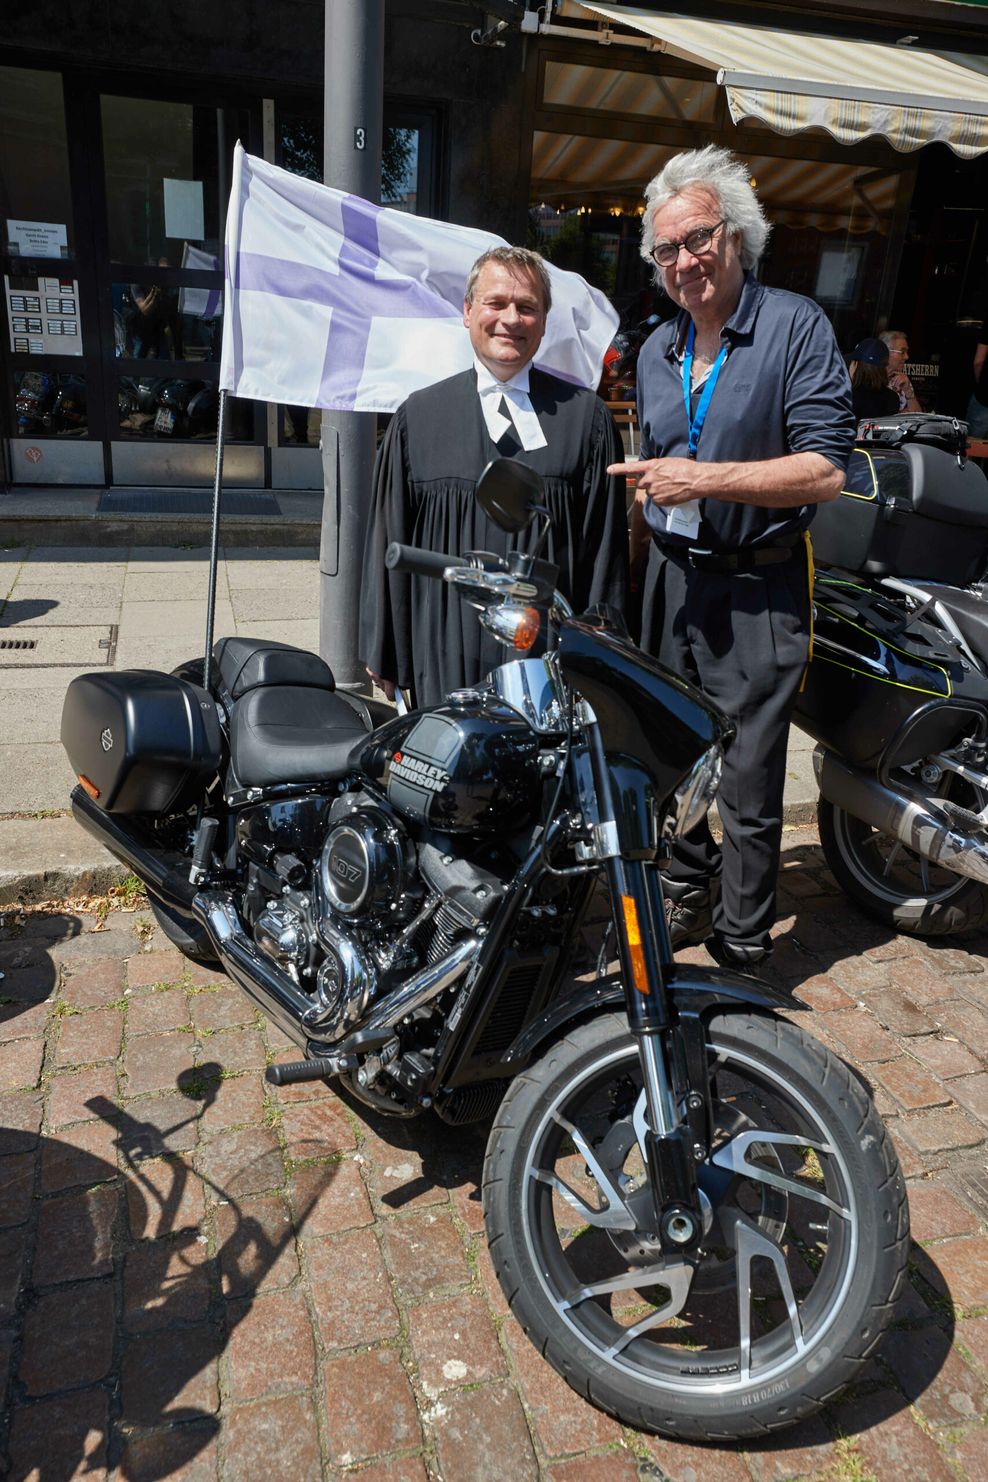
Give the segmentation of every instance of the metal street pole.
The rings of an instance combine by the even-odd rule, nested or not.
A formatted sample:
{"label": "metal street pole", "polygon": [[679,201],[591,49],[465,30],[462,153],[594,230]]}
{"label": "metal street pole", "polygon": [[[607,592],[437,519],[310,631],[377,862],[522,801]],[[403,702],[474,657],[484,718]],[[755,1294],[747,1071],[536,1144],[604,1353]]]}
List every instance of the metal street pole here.
{"label": "metal street pole", "polygon": [[[366,679],[357,650],[361,562],[374,459],[376,418],[370,413],[324,411],[322,415],[322,456],[325,487],[320,550],[320,652],[333,669],[338,685],[355,687]],[[382,151],[384,0],[325,0],[324,125],[324,183],[375,202],[379,201]]]}

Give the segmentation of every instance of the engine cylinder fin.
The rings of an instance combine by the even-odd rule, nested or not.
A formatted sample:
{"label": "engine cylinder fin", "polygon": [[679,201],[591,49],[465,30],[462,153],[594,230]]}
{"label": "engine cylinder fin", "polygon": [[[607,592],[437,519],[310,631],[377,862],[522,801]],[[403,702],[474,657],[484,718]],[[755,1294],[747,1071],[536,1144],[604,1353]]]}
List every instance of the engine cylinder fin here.
{"label": "engine cylinder fin", "polygon": [[433,1107],[440,1118],[451,1125],[462,1125],[488,1119],[493,1115],[504,1095],[508,1082],[504,1080],[492,1080],[457,1088],[445,1097],[436,1099]]}

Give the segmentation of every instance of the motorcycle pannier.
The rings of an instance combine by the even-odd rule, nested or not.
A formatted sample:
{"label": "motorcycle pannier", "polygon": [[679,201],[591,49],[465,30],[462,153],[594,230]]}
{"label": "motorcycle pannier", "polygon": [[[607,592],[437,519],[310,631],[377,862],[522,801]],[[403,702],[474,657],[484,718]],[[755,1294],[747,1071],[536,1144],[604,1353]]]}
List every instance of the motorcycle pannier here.
{"label": "motorcycle pannier", "polygon": [[149,670],[83,674],[69,684],[62,710],[61,739],[76,776],[87,781],[100,807],[115,813],[161,813],[180,811],[191,805],[206,782],[218,771],[222,758],[222,738],[214,701],[201,687],[169,675]]}
{"label": "motorcycle pannier", "polygon": [[843,494],[835,501],[817,506],[812,526],[814,558],[821,564],[864,575],[923,578],[961,587],[980,579],[988,563],[988,482],[979,467],[939,448],[916,441],[907,441],[900,447],[887,447],[875,442],[856,448],[850,460]]}

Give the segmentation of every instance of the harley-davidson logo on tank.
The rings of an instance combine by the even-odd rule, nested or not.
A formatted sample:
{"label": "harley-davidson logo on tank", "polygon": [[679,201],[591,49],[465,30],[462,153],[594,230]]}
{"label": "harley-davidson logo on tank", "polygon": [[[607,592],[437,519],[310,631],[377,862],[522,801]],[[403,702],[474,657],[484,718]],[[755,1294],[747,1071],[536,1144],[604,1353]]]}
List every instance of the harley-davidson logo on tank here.
{"label": "harley-davidson logo on tank", "polygon": [[450,782],[449,773],[433,764],[424,762],[417,758],[399,751],[394,753],[391,764],[391,775],[426,788],[434,792],[441,792]]}
{"label": "harley-davidson logo on tank", "polygon": [[405,816],[447,832],[508,830],[526,825],[539,806],[541,780],[538,765],[538,738],[517,713],[494,698],[479,696],[468,703],[443,708],[410,720],[408,731],[394,736],[395,748],[386,764],[386,791],[391,804]]}

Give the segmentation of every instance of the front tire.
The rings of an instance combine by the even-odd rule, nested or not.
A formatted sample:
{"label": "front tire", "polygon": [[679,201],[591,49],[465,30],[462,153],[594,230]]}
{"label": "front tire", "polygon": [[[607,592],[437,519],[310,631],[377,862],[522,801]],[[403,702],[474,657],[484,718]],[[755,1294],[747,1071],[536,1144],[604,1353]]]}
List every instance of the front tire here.
{"label": "front tire", "polygon": [[958,934],[981,927],[988,919],[988,890],[978,883],[919,856],[901,843],[821,797],[818,802],[818,824],[821,846],[829,868],[845,893],[866,913],[893,931],[924,937]]}
{"label": "front tire", "polygon": [[843,1064],[797,1028],[765,1013],[728,1012],[712,1015],[707,1025],[708,1067],[718,1127],[710,1155],[697,1171],[706,1231],[699,1256],[687,1261],[666,1258],[648,1229],[651,1199],[638,1140],[644,1101],[637,1049],[622,1015],[603,1016],[574,1030],[513,1083],[497,1115],[485,1161],[484,1198],[487,1235],[498,1278],[517,1318],[543,1355],[580,1394],[627,1425],[693,1440],[721,1440],[764,1434],[816,1412],[861,1370],[889,1322],[905,1269],[909,1227],[905,1189],[893,1147],[869,1097]]}

